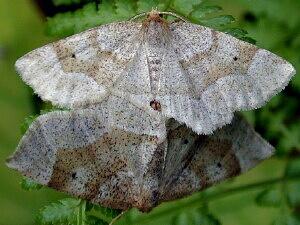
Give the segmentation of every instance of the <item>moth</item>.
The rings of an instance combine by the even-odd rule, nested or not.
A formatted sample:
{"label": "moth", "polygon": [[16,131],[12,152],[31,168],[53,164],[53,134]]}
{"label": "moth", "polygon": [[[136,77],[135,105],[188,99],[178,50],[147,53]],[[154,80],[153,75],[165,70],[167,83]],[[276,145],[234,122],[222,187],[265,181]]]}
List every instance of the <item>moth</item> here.
{"label": "moth", "polygon": [[109,24],[94,28],[40,48],[35,50],[20,58],[16,63],[16,69],[26,83],[44,100],[64,108],[75,109],[82,108],[102,102],[105,98],[112,95],[127,99],[146,113],[152,113],[156,111],[166,120],[173,118],[177,121],[186,125],[199,134],[210,134],[218,128],[231,122],[235,111],[255,109],[262,106],[273,96],[284,88],[296,71],[291,64],[267,50],[260,49],[253,45],[237,39],[227,34],[213,30],[209,28],[183,21],[169,22],[161,17],[161,12],[154,10],[146,14],[146,18],[143,22],[129,21]]}
{"label": "moth", "polygon": [[131,129],[127,129],[126,119],[128,115],[122,114],[122,108],[111,105],[113,100],[105,101],[100,105],[89,108],[53,112],[40,116],[35,120],[21,140],[14,155],[7,162],[8,166],[19,171],[24,175],[39,183],[104,206],[125,210],[134,207],[146,212],[162,202],[177,199],[206,188],[221,181],[248,171],[262,160],[269,157],[273,154],[274,149],[254,131],[252,127],[239,116],[235,117],[231,124],[220,129],[210,136],[197,134],[185,125],[171,119],[166,122],[158,117],[140,114],[141,110],[130,103],[120,99],[120,104],[130,104],[131,119],[137,124]]}
{"label": "moth", "polygon": [[152,10],[141,23],[135,20],[104,25],[86,31],[47,45],[31,52],[20,58],[16,63],[16,69],[26,83],[44,100],[56,105],[71,110],[53,112],[40,116],[30,127],[21,140],[14,155],[8,161],[8,166],[19,171],[37,182],[105,206],[122,209],[136,207],[143,211],[148,211],[161,202],[176,199],[202,189],[246,171],[272,154],[273,148],[264,140],[239,116],[234,116],[235,111],[258,108],[285,87],[296,71],[291,64],[272,53],[218,31],[181,20],[170,22],[160,16],[165,13]]}

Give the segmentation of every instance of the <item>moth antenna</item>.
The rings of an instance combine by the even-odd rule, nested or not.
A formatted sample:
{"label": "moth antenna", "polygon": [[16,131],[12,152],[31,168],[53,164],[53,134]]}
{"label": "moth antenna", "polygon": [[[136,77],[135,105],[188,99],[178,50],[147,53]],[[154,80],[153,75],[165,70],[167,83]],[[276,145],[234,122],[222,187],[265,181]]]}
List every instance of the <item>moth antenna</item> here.
{"label": "moth antenna", "polygon": [[[149,12],[156,11],[160,14],[163,15],[169,15],[179,19],[185,22],[188,22],[188,20],[183,17],[176,14],[177,13],[169,12],[162,12],[158,11],[157,7],[155,8],[151,8],[153,9]],[[150,13],[148,12],[144,12],[139,14],[138,14],[133,17],[129,19],[129,21],[133,21],[139,18],[147,15],[148,14]]]}
{"label": "moth antenna", "polygon": [[145,12],[138,14],[133,17],[129,19],[129,21],[133,21],[139,18],[147,15],[148,13],[149,12]]}
{"label": "moth antenna", "polygon": [[179,19],[185,22],[188,22],[188,20],[183,17],[176,14],[176,13],[171,12],[167,11],[169,12],[158,12],[161,14],[165,15],[169,15]]}

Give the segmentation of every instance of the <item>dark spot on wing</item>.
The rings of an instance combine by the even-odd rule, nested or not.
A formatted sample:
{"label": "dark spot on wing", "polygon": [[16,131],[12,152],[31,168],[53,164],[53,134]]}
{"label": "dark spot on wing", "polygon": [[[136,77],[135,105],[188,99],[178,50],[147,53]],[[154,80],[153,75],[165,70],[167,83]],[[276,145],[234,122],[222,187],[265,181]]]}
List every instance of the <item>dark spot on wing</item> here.
{"label": "dark spot on wing", "polygon": [[184,139],[183,142],[183,144],[188,144],[190,142],[186,139]]}
{"label": "dark spot on wing", "polygon": [[72,179],[76,179],[77,177],[76,176],[76,172],[74,172],[71,174],[72,178]]}
{"label": "dark spot on wing", "polygon": [[239,160],[235,154],[233,150],[231,141],[227,140],[209,138],[202,147],[201,151],[198,151],[194,158],[189,166],[198,176],[200,180],[201,186],[202,189],[210,186],[221,181],[234,176],[240,174],[241,170]]}

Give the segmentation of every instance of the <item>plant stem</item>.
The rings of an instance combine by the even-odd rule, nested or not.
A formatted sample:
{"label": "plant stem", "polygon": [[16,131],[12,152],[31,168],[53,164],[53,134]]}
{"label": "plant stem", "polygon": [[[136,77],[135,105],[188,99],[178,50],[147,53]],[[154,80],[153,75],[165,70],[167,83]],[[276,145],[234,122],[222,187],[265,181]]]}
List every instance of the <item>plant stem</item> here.
{"label": "plant stem", "polygon": [[81,200],[81,202],[78,209],[77,220],[77,225],[85,225],[85,221],[86,217],[85,219],[86,202],[85,200]]}
{"label": "plant stem", "polygon": [[109,224],[109,225],[113,225],[120,217],[121,219],[121,216],[127,211],[122,211],[119,215],[112,219],[110,223]]}
{"label": "plant stem", "polygon": [[212,201],[226,196],[227,195],[233,194],[248,190],[253,189],[260,188],[272,185],[278,183],[290,181],[299,179],[300,177],[300,173],[299,175],[286,177],[285,176],[268,180],[254,183],[252,184],[243,185],[238,187],[230,188],[226,189],[216,193],[207,195],[203,200],[206,202],[208,201]]}
{"label": "plant stem", "polygon": [[268,180],[251,184],[244,185],[216,191],[208,194],[204,196],[200,194],[192,199],[193,200],[183,199],[181,203],[180,201],[175,205],[170,204],[170,206],[164,205],[166,207],[158,208],[151,213],[141,215],[135,220],[131,222],[131,225],[140,225],[145,222],[153,220],[153,218],[159,217],[165,215],[170,215],[169,213],[173,214],[182,210],[182,209],[186,210],[190,208],[199,207],[199,205],[203,204],[234,194],[254,189],[261,188],[272,185],[278,183],[296,180],[300,178],[300,174],[296,176],[285,177],[281,177]]}

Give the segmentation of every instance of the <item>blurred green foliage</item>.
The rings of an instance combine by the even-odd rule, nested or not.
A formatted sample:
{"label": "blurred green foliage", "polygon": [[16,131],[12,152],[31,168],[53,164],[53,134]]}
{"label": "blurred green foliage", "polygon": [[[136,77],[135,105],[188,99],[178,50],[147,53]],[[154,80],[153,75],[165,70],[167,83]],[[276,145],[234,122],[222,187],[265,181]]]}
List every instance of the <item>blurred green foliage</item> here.
{"label": "blurred green foliage", "polygon": [[29,191],[36,190],[38,190],[42,188],[43,187],[42,185],[35,182],[30,179],[24,177],[21,182],[21,185],[22,189]]}
{"label": "blurred green foliage", "polygon": [[[130,19],[137,14],[140,13],[149,11],[154,8],[163,11],[172,11],[187,18],[192,22],[211,27],[226,32],[243,40],[254,42],[254,40],[248,37],[246,31],[239,28],[231,29],[227,26],[235,21],[231,15],[221,15],[222,8],[218,6],[209,4],[209,1],[195,0],[184,1],[180,0],[170,0],[166,1],[152,0],[116,0],[112,1],[108,0],[104,0],[99,3],[92,2],[85,5],[80,9],[74,12],[60,13],[51,18],[48,18],[47,34],[51,36],[64,37],[102,24]],[[60,0],[61,4],[63,4],[65,0]],[[66,0],[65,3],[70,1]]]}
{"label": "blurred green foliage", "polygon": [[[62,199],[61,201],[60,199],[58,203],[51,203],[50,205],[46,206],[41,210],[39,215],[38,216],[38,220],[43,224],[76,224],[77,217],[81,214],[81,210],[85,210],[85,207],[81,200],[70,198],[66,198],[68,199]],[[85,218],[77,218],[84,220]]]}
{"label": "blurred green foliage", "polygon": [[50,41],[43,33],[44,24],[39,13],[34,5],[25,0],[0,0],[0,78],[0,117],[0,176],[1,180],[0,191],[0,225],[26,225],[33,224],[34,212],[45,204],[56,199],[60,199],[63,195],[49,189],[49,190],[27,192],[22,190],[20,183],[21,179],[19,174],[8,169],[5,164],[5,160],[12,152],[15,148],[21,136],[20,129],[20,125],[26,116],[36,113],[34,105],[32,101],[33,97],[30,90],[21,80],[16,74],[14,68],[14,63],[18,57],[31,50]]}
{"label": "blurred green foliage", "polygon": [[[283,93],[275,97],[262,109],[250,112],[245,112],[245,115],[262,135],[272,143],[277,149],[276,158],[268,162],[233,181],[225,183],[177,201],[162,204],[147,214],[131,209],[120,216],[120,211],[94,205],[82,200],[70,198],[66,198],[50,204],[49,201],[40,201],[38,205],[47,204],[40,211],[36,211],[36,224],[107,224],[119,214],[120,218],[114,224],[132,224],[141,225],[146,224],[179,225],[215,225],[219,224],[242,225],[264,224],[285,225],[295,225],[300,224],[299,214],[300,202],[300,106],[298,101],[300,93],[300,79],[297,75]],[[100,1],[84,0],[53,0],[54,5],[58,6],[83,5],[79,10],[56,14],[53,18],[48,18],[46,31],[48,35],[56,37],[64,37],[101,24],[128,19],[140,12],[148,11],[156,7],[160,10],[173,11],[187,18],[192,22],[212,27],[230,34],[238,38],[252,43],[256,40],[258,46],[268,49],[284,57],[294,64],[298,72],[300,68],[300,0],[294,0],[209,0],[205,1],[199,0],[104,0]],[[34,43],[24,46],[24,42],[18,45],[17,52],[7,63],[0,61],[1,66],[8,65],[9,69],[0,72],[4,74],[12,74],[12,65],[16,55],[20,56],[24,51],[41,45],[42,35],[40,35]],[[17,127],[23,114],[30,115],[30,95],[27,95],[27,106],[19,100],[15,100],[10,112],[16,111],[17,106],[22,114],[18,116],[18,121],[2,127],[11,129],[11,125]],[[5,202],[0,208],[7,208],[11,218],[0,221],[4,225],[19,225],[18,219],[14,220],[12,215],[16,213],[16,208],[10,206],[9,199],[17,204],[23,204],[18,200],[5,196]],[[26,190],[40,190],[40,186],[29,180],[23,178],[21,187]],[[27,37],[29,44],[33,40],[27,30],[31,26],[24,24],[22,29],[13,35],[20,37]],[[27,118],[21,128],[24,133],[29,125],[36,117],[35,115]],[[11,85],[16,83],[15,81],[1,86],[0,99],[7,95],[7,84]],[[30,224],[35,215],[27,214],[19,217],[26,221],[22,224]],[[34,196],[41,196],[50,191],[46,188],[40,191],[34,192]],[[15,88],[17,94],[20,88],[22,97],[26,92],[24,86],[20,87],[20,83],[18,79],[19,86]],[[7,13],[1,10],[1,6],[10,8],[0,1],[0,13],[8,17]],[[24,199],[29,196],[29,192],[25,192],[17,199]],[[15,141],[20,135],[13,129],[12,134]],[[0,188],[1,194],[9,192],[8,188]],[[9,144],[5,148],[12,152],[13,145]],[[0,106],[7,107],[4,101],[0,101]],[[25,3],[17,10],[22,11]],[[51,197],[48,198],[54,200],[60,196]],[[50,108],[45,103],[42,108]],[[8,175],[2,179],[8,181]],[[2,42],[6,39],[0,36]]]}
{"label": "blurred green foliage", "polygon": [[[53,0],[54,5],[58,6],[61,5],[67,5],[78,4],[85,1],[81,0]],[[86,0],[85,2],[87,2]]]}

